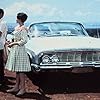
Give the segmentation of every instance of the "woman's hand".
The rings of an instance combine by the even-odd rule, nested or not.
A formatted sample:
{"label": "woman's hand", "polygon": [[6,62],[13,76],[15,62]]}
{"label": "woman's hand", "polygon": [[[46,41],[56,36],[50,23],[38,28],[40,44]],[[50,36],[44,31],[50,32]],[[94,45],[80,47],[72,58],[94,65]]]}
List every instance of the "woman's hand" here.
{"label": "woman's hand", "polygon": [[6,41],[5,44],[8,45],[12,42],[9,41]]}
{"label": "woman's hand", "polygon": [[15,45],[19,45],[18,42],[10,42],[12,43],[8,44],[8,48],[9,46],[10,48]]}
{"label": "woman's hand", "polygon": [[9,44],[8,43],[8,47],[10,47],[10,48],[14,45],[15,45],[13,42]]}

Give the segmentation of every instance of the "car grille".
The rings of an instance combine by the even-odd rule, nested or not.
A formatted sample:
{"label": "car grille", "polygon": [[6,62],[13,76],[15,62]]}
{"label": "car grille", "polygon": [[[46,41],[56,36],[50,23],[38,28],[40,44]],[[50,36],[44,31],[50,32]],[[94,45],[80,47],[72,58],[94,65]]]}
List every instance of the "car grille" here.
{"label": "car grille", "polygon": [[100,52],[98,51],[71,51],[67,52],[57,52],[46,54],[47,55],[51,55],[49,56],[56,54],[56,55],[59,59],[59,62],[87,62],[100,61]]}

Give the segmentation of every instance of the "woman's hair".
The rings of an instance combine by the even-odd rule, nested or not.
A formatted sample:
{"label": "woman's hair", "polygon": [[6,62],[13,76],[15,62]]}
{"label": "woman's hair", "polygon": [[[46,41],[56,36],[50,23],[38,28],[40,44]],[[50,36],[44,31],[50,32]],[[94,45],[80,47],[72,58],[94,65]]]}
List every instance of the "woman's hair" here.
{"label": "woman's hair", "polygon": [[4,10],[0,8],[0,14],[2,14],[2,18],[4,14]]}
{"label": "woman's hair", "polygon": [[24,13],[18,13],[17,15],[17,19],[19,19],[23,22],[25,22],[26,21],[28,16]]}

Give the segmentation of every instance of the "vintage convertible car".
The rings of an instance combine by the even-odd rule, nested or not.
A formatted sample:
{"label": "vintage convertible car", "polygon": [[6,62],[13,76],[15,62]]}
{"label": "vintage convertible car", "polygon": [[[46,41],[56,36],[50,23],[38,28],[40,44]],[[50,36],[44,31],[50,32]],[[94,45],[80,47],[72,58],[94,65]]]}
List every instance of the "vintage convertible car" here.
{"label": "vintage convertible car", "polygon": [[39,23],[35,23],[30,25],[29,28],[29,40],[27,44],[26,45],[32,68],[35,71],[47,71],[54,70],[52,71],[60,70],[64,70],[68,68],[77,67],[99,67],[100,65],[100,47],[99,42],[100,44],[100,39],[94,38],[89,36],[82,24],[74,22],[43,22]]}
{"label": "vintage convertible car", "polygon": [[32,66],[32,70],[37,72],[48,71],[54,71],[65,70],[69,68],[80,67],[99,67],[100,65],[100,39],[91,37],[88,34],[82,24],[75,22],[41,22],[39,23],[35,23],[30,25],[29,28],[29,35],[28,33],[29,40],[27,44],[26,43],[27,52],[29,56],[31,65]]}

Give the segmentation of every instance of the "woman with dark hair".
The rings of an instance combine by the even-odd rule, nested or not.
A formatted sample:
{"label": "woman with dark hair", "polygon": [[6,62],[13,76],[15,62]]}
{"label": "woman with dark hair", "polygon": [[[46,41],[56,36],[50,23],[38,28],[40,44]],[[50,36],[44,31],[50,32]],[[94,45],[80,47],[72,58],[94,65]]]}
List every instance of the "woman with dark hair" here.
{"label": "woman with dark hair", "polygon": [[27,19],[27,15],[24,13],[18,13],[17,16],[17,20],[16,20],[19,25],[16,28],[15,26],[15,31],[13,32],[14,36],[13,37],[13,41],[8,44],[8,47],[10,47],[10,52],[8,56],[8,59],[6,65],[6,69],[8,69],[8,70],[16,72],[16,83],[14,87],[11,89],[6,91],[9,92],[19,92],[15,95],[19,96],[23,95],[25,92],[25,76],[24,72],[28,72],[31,71],[30,63],[29,58],[27,52],[25,48],[25,44],[26,44],[28,39],[27,39],[28,37],[27,36],[28,32],[27,34],[27,29],[24,25],[24,23]]}

